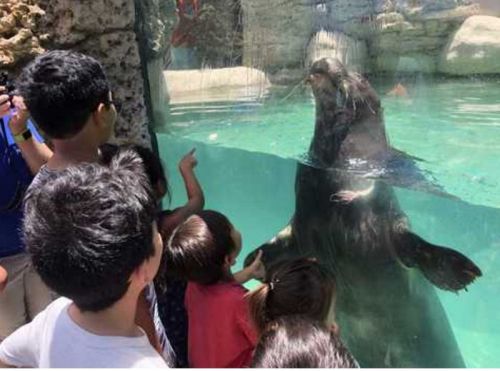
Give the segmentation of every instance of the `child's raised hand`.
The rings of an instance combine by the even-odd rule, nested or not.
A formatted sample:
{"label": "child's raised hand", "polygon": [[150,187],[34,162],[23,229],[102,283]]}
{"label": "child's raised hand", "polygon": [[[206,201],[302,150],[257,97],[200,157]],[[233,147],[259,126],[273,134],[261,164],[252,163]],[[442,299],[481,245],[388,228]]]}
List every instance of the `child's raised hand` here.
{"label": "child's raised hand", "polygon": [[265,278],[265,268],[263,262],[261,261],[262,255],[262,250],[259,250],[253,262],[246,268],[251,278],[255,279],[262,280]]}
{"label": "child's raised hand", "polygon": [[179,163],[179,169],[182,171],[191,170],[198,164],[195,154],[196,149],[194,148],[182,158]]}

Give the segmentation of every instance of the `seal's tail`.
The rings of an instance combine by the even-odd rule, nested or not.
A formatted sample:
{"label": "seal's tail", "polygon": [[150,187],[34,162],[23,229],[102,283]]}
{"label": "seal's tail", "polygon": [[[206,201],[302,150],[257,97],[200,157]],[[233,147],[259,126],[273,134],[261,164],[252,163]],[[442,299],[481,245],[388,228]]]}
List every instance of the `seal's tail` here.
{"label": "seal's tail", "polygon": [[480,268],[468,258],[459,252],[449,248],[431,244],[420,237],[408,231],[402,236],[398,244],[398,254],[400,259],[406,266],[419,268],[427,279],[439,288],[449,291],[458,291],[466,288],[466,286],[482,275]]}

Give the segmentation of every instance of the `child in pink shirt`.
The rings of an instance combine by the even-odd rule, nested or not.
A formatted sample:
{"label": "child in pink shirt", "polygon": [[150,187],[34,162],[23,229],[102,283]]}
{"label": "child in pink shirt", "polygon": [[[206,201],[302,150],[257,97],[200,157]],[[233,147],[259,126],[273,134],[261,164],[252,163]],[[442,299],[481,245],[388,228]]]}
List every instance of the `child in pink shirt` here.
{"label": "child in pink shirt", "polygon": [[241,235],[224,215],[214,211],[206,210],[190,217],[173,232],[168,242],[164,257],[168,268],[177,275],[185,278],[189,281],[186,293],[185,302],[188,318],[188,357],[191,368],[239,368],[249,366],[257,340],[257,335],[250,321],[248,305],[245,298],[246,291],[241,284],[252,278],[260,278],[264,275],[260,252],[252,264],[243,270],[233,275],[231,270],[241,249]]}

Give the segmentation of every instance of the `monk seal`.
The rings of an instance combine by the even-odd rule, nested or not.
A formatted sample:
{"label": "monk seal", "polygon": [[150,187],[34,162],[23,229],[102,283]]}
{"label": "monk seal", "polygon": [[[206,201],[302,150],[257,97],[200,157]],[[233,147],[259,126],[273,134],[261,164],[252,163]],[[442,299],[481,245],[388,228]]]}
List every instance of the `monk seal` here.
{"label": "monk seal", "polygon": [[322,59],[314,62],[310,70],[309,79],[315,99],[316,111],[315,129],[309,150],[309,164],[298,163],[296,177],[296,209],[289,225],[270,241],[260,247],[247,257],[246,263],[253,261],[256,251],[263,250],[263,263],[268,267],[279,260],[300,256],[311,256],[326,264],[335,275],[338,283],[336,311],[343,339],[363,367],[464,367],[464,362],[444,310],[432,284],[444,290],[460,291],[482,274],[480,269],[464,255],[450,248],[433,245],[412,232],[406,216],[400,208],[394,190],[388,182],[375,178],[368,178],[358,171],[352,171],[352,164],[361,163],[387,164],[400,153],[389,145],[384,125],[383,112],[379,98],[369,82],[361,76],[350,72],[336,59]]}

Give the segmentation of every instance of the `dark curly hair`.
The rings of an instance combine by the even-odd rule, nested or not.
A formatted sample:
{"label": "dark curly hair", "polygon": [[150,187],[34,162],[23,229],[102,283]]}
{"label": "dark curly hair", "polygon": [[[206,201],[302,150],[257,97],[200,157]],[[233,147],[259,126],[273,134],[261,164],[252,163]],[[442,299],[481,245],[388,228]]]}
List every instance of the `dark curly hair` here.
{"label": "dark curly hair", "polygon": [[32,117],[36,123],[50,138],[59,139],[69,138],[81,131],[93,111],[97,108],[100,103],[110,104],[109,99],[110,87],[104,71],[100,63],[92,57],[73,51],[63,50],[54,50],[41,55],[36,58],[24,68],[16,83],[18,91],[23,98]]}
{"label": "dark curly hair", "polygon": [[61,172],[54,179],[31,190],[26,197],[24,207],[24,238],[35,268],[47,286],[60,295],[70,298],[82,311],[98,311],[109,307],[121,298],[128,289],[130,277],[134,270],[155,253],[152,230],[155,219],[156,202],[141,160],[137,153],[129,149],[118,153],[108,166],[93,163],[71,167]]}

